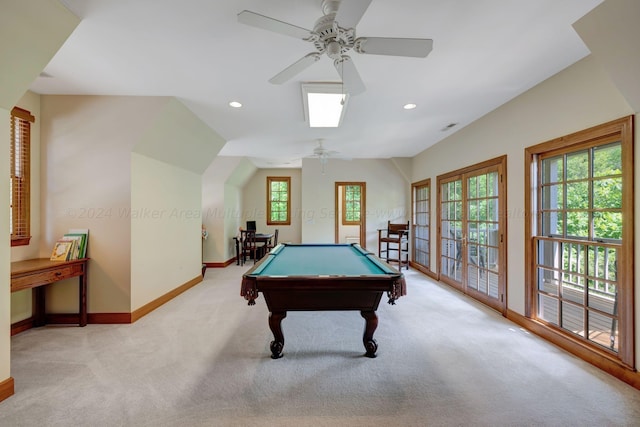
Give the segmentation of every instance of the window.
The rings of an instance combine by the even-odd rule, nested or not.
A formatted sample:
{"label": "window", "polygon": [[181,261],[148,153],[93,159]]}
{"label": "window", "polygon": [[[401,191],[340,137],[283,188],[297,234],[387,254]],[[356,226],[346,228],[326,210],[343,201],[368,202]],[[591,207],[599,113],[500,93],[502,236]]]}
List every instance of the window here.
{"label": "window", "polygon": [[359,225],[361,218],[361,185],[345,185],[342,194],[343,199],[342,222],[343,225]]}
{"label": "window", "polygon": [[290,201],[291,177],[267,177],[267,225],[290,225],[291,221],[290,214]]}
{"label": "window", "polygon": [[30,196],[30,125],[36,120],[28,111],[15,107],[11,110],[10,142],[11,146],[10,153],[11,158],[10,175],[10,185],[11,189],[10,200],[10,222],[11,246],[28,245],[30,240],[30,212],[29,208]]}
{"label": "window", "polygon": [[625,364],[633,366],[633,288],[632,248],[633,200],[632,125],[629,117],[527,149],[527,158],[530,163],[533,194],[530,202],[536,215],[529,224],[533,250],[528,256],[532,266],[527,283],[532,293],[528,304],[531,316],[552,330],[568,336],[595,351],[619,358]]}
{"label": "window", "polygon": [[430,269],[430,189],[430,179],[429,179],[412,184],[413,226],[412,234],[413,238],[413,248],[412,261],[427,269]]}

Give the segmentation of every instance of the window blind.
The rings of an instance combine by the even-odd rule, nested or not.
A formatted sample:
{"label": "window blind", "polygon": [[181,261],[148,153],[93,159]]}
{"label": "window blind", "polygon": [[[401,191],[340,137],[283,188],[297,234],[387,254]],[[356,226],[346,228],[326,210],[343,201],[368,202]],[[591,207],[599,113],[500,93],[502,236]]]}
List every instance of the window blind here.
{"label": "window blind", "polygon": [[10,178],[11,193],[10,198],[10,226],[12,245],[28,243],[30,232],[30,215],[29,211],[30,189],[30,127],[35,118],[30,112],[14,106],[11,112],[11,126],[10,151],[11,155]]}

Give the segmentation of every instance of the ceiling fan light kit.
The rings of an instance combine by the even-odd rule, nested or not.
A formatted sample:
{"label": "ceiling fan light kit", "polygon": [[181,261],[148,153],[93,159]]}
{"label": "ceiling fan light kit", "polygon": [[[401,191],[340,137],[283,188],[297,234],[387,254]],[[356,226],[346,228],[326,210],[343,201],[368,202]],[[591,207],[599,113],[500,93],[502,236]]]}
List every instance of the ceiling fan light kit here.
{"label": "ceiling fan light kit", "polygon": [[320,7],[325,15],[316,20],[313,31],[253,12],[245,10],[238,14],[238,22],[293,37],[315,44],[316,51],[306,55],[274,76],[268,81],[274,84],[283,84],[309,67],[325,54],[334,61],[334,65],[345,87],[345,92],[356,95],[365,91],[365,86],[351,58],[347,54],[351,49],[359,54],[385,55],[415,57],[426,57],[432,50],[434,42],[430,39],[410,38],[356,37],[356,26],[373,0],[323,0]]}
{"label": "ceiling fan light kit", "polygon": [[321,172],[323,176],[325,173],[325,168],[329,158],[338,154],[340,154],[336,151],[328,150],[323,146],[323,139],[317,139],[318,146],[314,148],[313,153],[313,157],[318,157],[321,167]]}

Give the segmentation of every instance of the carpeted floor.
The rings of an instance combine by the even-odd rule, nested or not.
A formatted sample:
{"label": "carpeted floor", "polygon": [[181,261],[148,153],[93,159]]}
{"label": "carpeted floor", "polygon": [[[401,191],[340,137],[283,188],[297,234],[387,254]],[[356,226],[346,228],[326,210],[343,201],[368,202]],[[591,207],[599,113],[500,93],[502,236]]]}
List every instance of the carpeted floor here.
{"label": "carpeted floor", "polygon": [[640,391],[635,389],[517,327],[493,311],[414,271],[407,272],[408,294],[391,307],[384,299],[378,311],[379,323],[375,336],[379,346],[377,359],[363,357],[362,335],[364,323],[358,312],[292,312],[282,321],[285,337],[284,358],[272,361],[268,345],[272,338],[267,322],[268,312],[262,297],[250,308],[239,294],[241,274],[249,268],[232,265],[224,269],[209,269],[203,282],[132,325],[50,326],[29,330],[12,338],[12,371],[17,393],[0,404],[0,426],[442,426],[640,426]]}

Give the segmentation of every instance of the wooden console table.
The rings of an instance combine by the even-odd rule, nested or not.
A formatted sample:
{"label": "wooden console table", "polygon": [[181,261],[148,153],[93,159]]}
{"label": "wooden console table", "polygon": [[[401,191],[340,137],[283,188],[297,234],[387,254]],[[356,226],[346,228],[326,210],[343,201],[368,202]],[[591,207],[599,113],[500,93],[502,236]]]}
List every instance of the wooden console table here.
{"label": "wooden console table", "polygon": [[87,268],[88,258],[69,261],[51,261],[45,258],[20,261],[11,263],[11,292],[27,289],[33,289],[33,327],[46,325],[45,285],[74,277],[79,277],[79,311],[77,315],[77,323],[82,327],[87,325]]}

